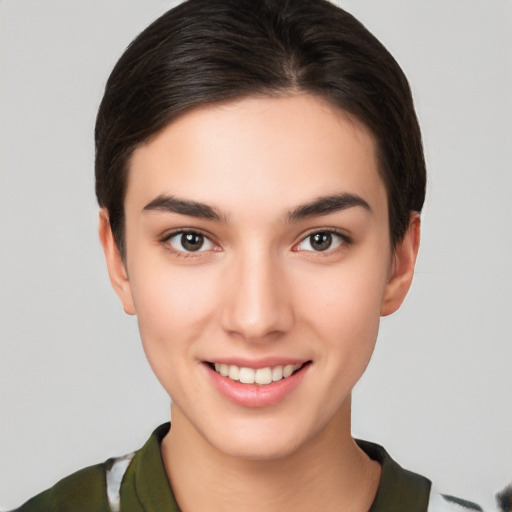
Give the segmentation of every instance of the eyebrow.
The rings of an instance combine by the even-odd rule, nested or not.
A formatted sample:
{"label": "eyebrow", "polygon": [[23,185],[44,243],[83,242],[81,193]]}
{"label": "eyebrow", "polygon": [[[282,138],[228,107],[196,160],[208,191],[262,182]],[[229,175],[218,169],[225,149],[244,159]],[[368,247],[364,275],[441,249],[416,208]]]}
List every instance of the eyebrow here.
{"label": "eyebrow", "polygon": [[160,195],[144,207],[142,211],[157,211],[174,213],[226,223],[226,216],[224,215],[217,209],[204,203],[190,200],[180,199],[173,196],[164,195]]}
{"label": "eyebrow", "polygon": [[310,217],[321,216],[354,207],[361,207],[370,212],[372,211],[370,205],[361,197],[357,195],[349,193],[340,193],[334,195],[322,196],[308,203],[301,205],[287,213],[285,217],[286,221],[290,223],[302,220]]}
{"label": "eyebrow", "polygon": [[[285,214],[285,221],[291,223],[299,221],[307,218],[324,215],[354,207],[361,207],[370,212],[372,211],[370,205],[364,199],[357,195],[349,193],[341,193],[337,194],[319,197],[308,203],[298,206]],[[182,199],[166,195],[160,195],[144,207],[142,211],[157,211],[174,213],[226,223],[228,217],[216,208],[204,203],[191,200]]]}

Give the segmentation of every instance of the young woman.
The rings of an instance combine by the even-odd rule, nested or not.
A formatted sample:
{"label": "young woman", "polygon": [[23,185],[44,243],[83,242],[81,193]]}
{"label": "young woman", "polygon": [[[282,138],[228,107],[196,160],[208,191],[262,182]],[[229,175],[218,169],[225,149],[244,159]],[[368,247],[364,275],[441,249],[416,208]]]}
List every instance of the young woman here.
{"label": "young woman", "polygon": [[47,510],[204,511],[424,511],[479,508],[465,501],[435,493],[428,479],[400,468],[381,446],[351,438],[351,391],[367,366],[376,341],[380,318],[398,310],[411,284],[420,236],[420,216],[425,194],[425,168],[420,133],[407,80],[392,56],[363,26],[347,13],[324,0],[190,0],[169,11],[139,35],[120,59],[108,81],[96,123],[96,190],[100,208],[99,230],[111,281],[126,313],[137,316],[143,346],[152,369],[171,398],[171,423],[159,427],[141,450],[77,472],[20,507],[26,512]]}

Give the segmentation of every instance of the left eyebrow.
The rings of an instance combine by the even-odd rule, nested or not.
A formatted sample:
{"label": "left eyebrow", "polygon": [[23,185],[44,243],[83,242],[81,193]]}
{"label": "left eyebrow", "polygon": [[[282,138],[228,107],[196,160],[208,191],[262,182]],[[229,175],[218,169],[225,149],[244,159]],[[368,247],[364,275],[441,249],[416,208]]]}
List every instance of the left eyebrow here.
{"label": "left eyebrow", "polygon": [[174,213],[221,222],[226,222],[226,216],[214,207],[204,203],[165,195],[160,195],[153,200],[144,207],[142,211],[159,211],[163,212]]}
{"label": "left eyebrow", "polygon": [[308,203],[299,206],[288,212],[285,216],[286,222],[291,223],[310,217],[327,215],[334,212],[354,207],[361,207],[370,212],[372,211],[370,205],[361,197],[357,195],[349,193],[341,193],[333,195],[322,196]]}

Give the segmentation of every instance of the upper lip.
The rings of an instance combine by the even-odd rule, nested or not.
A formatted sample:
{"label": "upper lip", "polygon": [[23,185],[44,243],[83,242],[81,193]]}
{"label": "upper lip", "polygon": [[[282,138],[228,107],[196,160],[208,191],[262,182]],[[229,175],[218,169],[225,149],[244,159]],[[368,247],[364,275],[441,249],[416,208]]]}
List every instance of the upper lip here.
{"label": "upper lip", "polygon": [[203,362],[214,364],[218,364],[235,365],[235,366],[256,369],[271,367],[291,365],[302,365],[311,360],[304,358],[282,357],[276,356],[270,356],[262,358],[252,359],[241,357],[223,357],[208,359]]}

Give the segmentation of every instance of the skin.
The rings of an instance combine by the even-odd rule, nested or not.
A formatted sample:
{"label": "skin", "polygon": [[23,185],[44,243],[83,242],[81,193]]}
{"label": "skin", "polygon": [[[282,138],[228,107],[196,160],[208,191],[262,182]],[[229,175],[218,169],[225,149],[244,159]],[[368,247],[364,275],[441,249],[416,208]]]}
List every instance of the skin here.
{"label": "skin", "polygon": [[[358,448],[350,434],[350,392],[364,371],[374,349],[380,318],[397,310],[410,287],[419,243],[419,216],[413,212],[404,240],[391,250],[386,191],[378,171],[374,138],[365,125],[310,94],[276,98],[248,98],[226,104],[198,108],[180,117],[132,155],[126,199],[126,258],[121,258],[113,239],[106,210],[100,212],[100,235],[112,283],[127,313],[137,315],[145,353],[157,377],[172,398],[172,428],[162,445],[162,458],[177,499],[183,511],[214,510],[368,510],[378,487],[381,467]],[[256,362],[266,357],[295,358],[309,363],[298,386],[277,403],[263,407],[246,407],[233,403],[214,387],[206,363],[234,357]],[[219,218],[204,218],[148,206],[158,198],[171,197],[210,205]],[[363,200],[358,204],[328,212],[294,216],[289,213],[322,197],[343,194]],[[206,235],[201,250],[185,252],[179,231],[186,229]],[[314,250],[311,234],[336,231],[327,250]]]}

